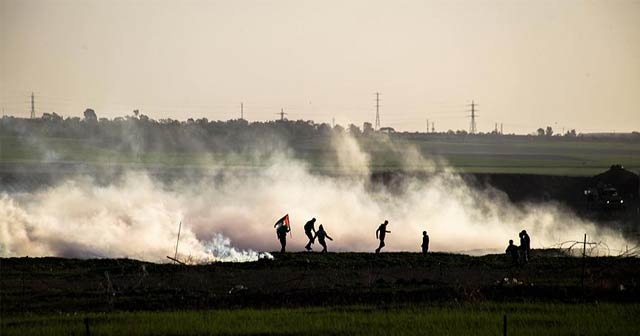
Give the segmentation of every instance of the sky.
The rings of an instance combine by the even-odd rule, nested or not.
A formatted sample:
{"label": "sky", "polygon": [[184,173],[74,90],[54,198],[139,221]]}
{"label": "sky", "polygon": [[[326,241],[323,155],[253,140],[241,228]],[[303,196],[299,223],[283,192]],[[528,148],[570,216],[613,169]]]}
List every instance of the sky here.
{"label": "sky", "polygon": [[591,1],[555,0],[380,1],[376,0],[263,1],[65,0],[0,0],[0,114],[24,117],[30,116],[30,94],[34,91],[36,115],[51,111],[66,116],[81,116],[85,108],[93,108],[100,118],[130,115],[135,108],[152,118],[228,120],[240,117],[240,103],[244,106],[244,118],[252,122],[276,119],[282,108],[289,118],[341,124],[374,122],[376,111],[375,92],[380,92],[380,124],[402,131],[425,131],[429,119],[438,131],[469,129],[469,103],[478,103],[477,128],[483,132],[493,131],[496,123],[503,124],[505,133],[529,134],[540,127],[552,126],[556,132],[572,129],[582,132],[640,131],[640,1],[604,0]]}

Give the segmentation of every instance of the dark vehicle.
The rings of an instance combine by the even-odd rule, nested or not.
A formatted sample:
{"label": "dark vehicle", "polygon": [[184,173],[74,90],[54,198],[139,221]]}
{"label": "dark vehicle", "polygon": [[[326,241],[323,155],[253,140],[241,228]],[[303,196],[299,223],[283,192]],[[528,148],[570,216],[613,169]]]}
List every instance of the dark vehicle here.
{"label": "dark vehicle", "polygon": [[601,208],[608,209],[615,209],[624,208],[624,201],[615,188],[611,187],[605,187],[600,191],[598,203]]}
{"label": "dark vehicle", "polygon": [[616,209],[623,209],[626,205],[622,197],[619,193],[617,189],[608,185],[600,188],[592,188],[585,190],[585,195],[589,206],[593,208],[597,208],[605,210]]}

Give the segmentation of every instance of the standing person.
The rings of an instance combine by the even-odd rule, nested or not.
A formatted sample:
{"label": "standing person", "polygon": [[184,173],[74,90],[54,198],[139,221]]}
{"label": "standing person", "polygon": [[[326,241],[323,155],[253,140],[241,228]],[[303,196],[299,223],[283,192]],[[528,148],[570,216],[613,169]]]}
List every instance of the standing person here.
{"label": "standing person", "polygon": [[286,248],[286,236],[289,231],[290,233],[290,224],[288,214],[287,214],[279,220],[274,224],[274,228],[276,228],[276,231],[277,237],[280,242],[281,246],[281,253],[284,253]]}
{"label": "standing person", "polygon": [[388,224],[388,223],[387,219],[385,222],[379,226],[379,227],[376,231],[376,239],[379,239],[380,241],[379,247],[375,250],[375,253],[379,253],[380,251],[385,245],[384,238],[385,240],[386,233],[391,233],[391,231],[387,231],[386,228]]}
{"label": "standing person", "polygon": [[316,233],[314,238],[317,238],[319,243],[323,248],[322,253],[326,253],[327,252],[327,248],[326,244],[325,239],[326,238],[332,241],[334,240],[329,236],[325,230],[324,231],[323,225],[320,225],[318,230]]}
{"label": "standing person", "polygon": [[314,235],[316,235],[316,231],[314,225],[317,219],[313,218],[304,225],[304,229],[305,233],[309,240],[308,244],[305,247],[306,250],[309,251],[312,249],[311,246],[314,242]]}
{"label": "standing person", "polygon": [[520,247],[522,255],[522,259],[523,263],[527,263],[529,261],[530,245],[530,238],[526,231],[527,230],[522,230],[519,235],[520,239]]}
{"label": "standing person", "polygon": [[513,244],[513,240],[509,240],[509,244],[505,252],[506,253],[511,255],[512,259],[512,263],[513,265],[517,265],[519,262],[519,247]]}
{"label": "standing person", "polygon": [[422,243],[421,248],[422,246],[422,251],[423,255],[427,255],[429,247],[429,237],[427,233],[427,231],[423,231]]}

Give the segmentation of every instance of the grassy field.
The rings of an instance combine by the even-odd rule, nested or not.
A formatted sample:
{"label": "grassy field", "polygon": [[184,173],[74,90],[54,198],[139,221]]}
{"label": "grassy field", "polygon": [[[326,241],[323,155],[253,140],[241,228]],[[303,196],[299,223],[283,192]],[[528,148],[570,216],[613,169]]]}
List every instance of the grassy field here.
{"label": "grassy field", "polygon": [[640,304],[565,304],[543,303],[490,303],[395,306],[363,306],[320,308],[211,310],[201,311],[95,313],[4,316],[0,325],[1,335],[84,335],[86,331],[85,318],[88,322],[89,334],[95,335],[316,335],[503,335],[503,316],[507,315],[507,331],[509,335],[637,335],[640,331],[637,321],[640,311]]}
{"label": "grassy field", "polygon": [[[625,142],[581,141],[556,139],[552,140],[531,139],[524,137],[511,139],[483,138],[470,139],[413,139],[395,138],[390,141],[381,141],[374,139],[361,139],[361,146],[371,157],[370,167],[373,171],[406,170],[424,171],[432,168],[431,160],[445,161],[462,172],[471,173],[519,173],[586,176],[596,174],[605,170],[613,164],[621,164],[627,168],[636,171],[640,171],[640,147],[637,143]],[[43,163],[60,163],[101,165],[130,165],[142,167],[197,168],[223,167],[228,168],[256,168],[266,165],[264,160],[253,153],[185,152],[130,151],[117,148],[106,148],[96,143],[64,138],[53,138],[31,139],[4,136],[0,138],[0,163],[7,165],[35,165]],[[339,172],[335,156],[327,142],[309,140],[296,143],[293,150],[297,157],[308,162],[314,170],[325,172]],[[406,160],[413,153],[419,153],[426,159],[413,162]],[[407,148],[414,148],[416,152],[410,152]]]}

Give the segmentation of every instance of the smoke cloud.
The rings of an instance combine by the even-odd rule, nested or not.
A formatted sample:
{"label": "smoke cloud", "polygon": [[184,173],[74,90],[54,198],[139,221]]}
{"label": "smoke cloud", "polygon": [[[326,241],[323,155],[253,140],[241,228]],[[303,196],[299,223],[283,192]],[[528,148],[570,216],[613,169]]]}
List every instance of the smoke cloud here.
{"label": "smoke cloud", "polygon": [[[75,176],[54,186],[33,191],[0,194],[0,256],[55,256],[89,258],[96,257],[126,257],[152,261],[168,261],[165,256],[173,256],[179,225],[182,221],[178,258],[198,262],[221,261],[246,261],[272,257],[262,251],[280,250],[273,224],[287,212],[293,224],[287,247],[289,251],[301,251],[307,242],[302,227],[313,216],[335,240],[328,242],[330,251],[373,251],[377,246],[375,231],[384,220],[389,220],[385,251],[419,251],[422,231],[427,230],[431,238],[430,250],[475,254],[503,252],[509,238],[518,243],[518,233],[524,228],[531,235],[533,248],[553,247],[564,241],[580,239],[584,233],[607,244],[613,251],[627,243],[620,233],[599,228],[593,223],[580,219],[555,203],[513,205],[503,193],[494,189],[477,190],[465,183],[461,176],[441,162],[422,157],[417,150],[404,150],[403,160],[407,170],[423,170],[430,173],[427,177],[408,177],[393,190],[384,186],[371,186],[369,169],[370,159],[353,138],[337,134],[333,139],[338,169],[345,173],[338,176],[315,174],[309,163],[295,159],[284,149],[270,155],[258,154],[264,169],[252,171],[219,169],[207,175],[163,182],[144,172],[127,172],[108,184],[97,183],[90,176]],[[397,145],[386,143],[391,148]]]}

